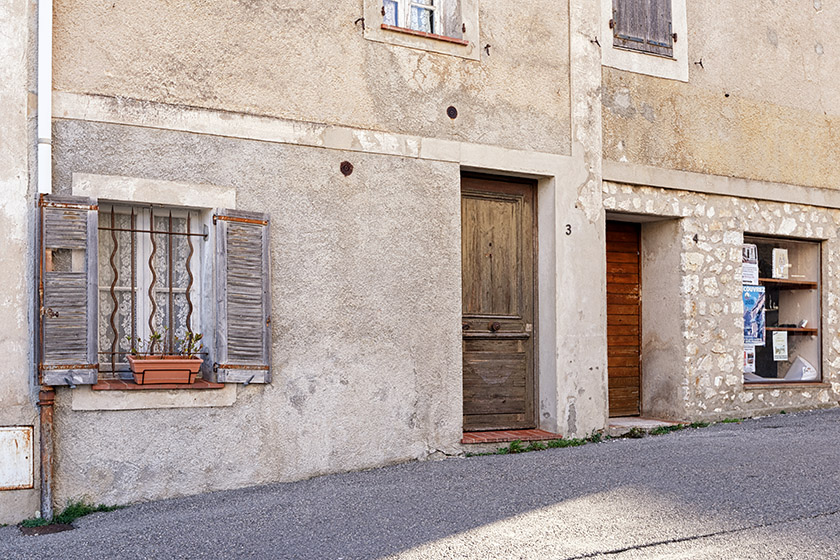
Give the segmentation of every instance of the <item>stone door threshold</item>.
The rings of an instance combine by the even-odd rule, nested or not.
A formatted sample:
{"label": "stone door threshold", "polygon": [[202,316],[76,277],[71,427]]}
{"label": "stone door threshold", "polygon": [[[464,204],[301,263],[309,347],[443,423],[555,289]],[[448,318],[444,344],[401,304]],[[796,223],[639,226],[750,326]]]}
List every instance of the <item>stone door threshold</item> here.
{"label": "stone door threshold", "polygon": [[508,430],[492,431],[464,432],[461,442],[463,444],[473,444],[496,443],[518,441],[540,441],[561,439],[563,435],[538,429],[527,429],[525,430]]}

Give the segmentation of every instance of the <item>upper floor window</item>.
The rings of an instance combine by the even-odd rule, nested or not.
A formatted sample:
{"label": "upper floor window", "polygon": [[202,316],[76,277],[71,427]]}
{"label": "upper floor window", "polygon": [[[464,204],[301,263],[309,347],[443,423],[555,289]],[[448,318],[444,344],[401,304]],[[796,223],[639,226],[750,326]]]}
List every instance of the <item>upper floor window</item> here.
{"label": "upper floor window", "polygon": [[475,60],[480,59],[479,35],[478,0],[364,0],[364,35],[366,39],[414,49],[450,55]]}
{"label": "upper floor window", "polygon": [[614,47],[629,49],[662,56],[672,57],[675,36],[672,23],[672,11],[671,0],[612,0],[613,8],[613,15],[610,23],[613,33],[613,43]]}
{"label": "upper floor window", "polygon": [[382,22],[384,26],[426,33],[443,37],[458,39],[463,38],[463,28],[465,24],[461,20],[460,0],[382,0]]}
{"label": "upper floor window", "polygon": [[686,82],[689,78],[686,0],[601,0],[601,33],[603,37],[612,36],[612,41],[604,41],[601,52],[603,66],[631,72]]}
{"label": "upper floor window", "polygon": [[384,0],[383,4],[385,12],[383,20],[385,24],[441,35],[440,12],[437,8],[441,0]]}

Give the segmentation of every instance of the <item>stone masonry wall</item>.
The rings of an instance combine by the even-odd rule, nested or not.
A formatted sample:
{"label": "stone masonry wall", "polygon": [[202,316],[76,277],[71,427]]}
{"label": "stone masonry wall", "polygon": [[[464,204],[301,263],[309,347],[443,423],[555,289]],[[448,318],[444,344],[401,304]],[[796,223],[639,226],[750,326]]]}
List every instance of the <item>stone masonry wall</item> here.
{"label": "stone masonry wall", "polygon": [[[684,341],[684,355],[668,375],[679,376],[679,389],[671,408],[679,420],[716,419],[735,416],[751,416],[786,410],[836,406],[840,397],[840,341],[837,336],[840,311],[840,237],[840,211],[807,206],[695,193],[668,189],[630,186],[604,182],[603,189],[605,210],[678,219],[679,268],[680,320]],[[741,247],[745,233],[822,240],[822,383],[809,386],[744,386],[742,373],[743,339],[743,315],[741,269]],[[643,329],[657,327],[643,324]]]}

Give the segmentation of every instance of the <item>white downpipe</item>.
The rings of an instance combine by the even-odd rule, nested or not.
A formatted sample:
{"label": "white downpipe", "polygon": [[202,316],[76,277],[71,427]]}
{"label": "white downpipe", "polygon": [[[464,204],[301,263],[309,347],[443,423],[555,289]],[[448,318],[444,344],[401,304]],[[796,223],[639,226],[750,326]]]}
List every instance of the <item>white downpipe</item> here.
{"label": "white downpipe", "polygon": [[37,133],[38,139],[37,162],[37,177],[38,193],[50,194],[52,190],[52,151],[51,147],[52,103],[52,52],[53,12],[52,0],[38,0],[38,43],[37,47],[38,55],[37,88],[38,95],[37,112]]}

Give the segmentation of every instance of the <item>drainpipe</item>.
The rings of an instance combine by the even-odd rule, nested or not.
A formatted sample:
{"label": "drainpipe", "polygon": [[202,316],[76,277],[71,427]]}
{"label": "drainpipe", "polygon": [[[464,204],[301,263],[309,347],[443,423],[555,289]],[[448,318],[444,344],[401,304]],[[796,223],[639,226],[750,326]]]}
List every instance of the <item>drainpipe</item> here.
{"label": "drainpipe", "polygon": [[[50,194],[52,190],[52,152],[51,148],[52,100],[52,55],[53,9],[52,0],[38,0],[37,25],[38,32],[37,43],[37,194]],[[53,516],[52,494],[53,484],[53,453],[54,449],[53,418],[55,398],[55,390],[51,387],[41,385],[38,403],[40,410],[40,489],[41,515],[44,519],[52,520]],[[40,344],[36,344],[36,364],[40,363],[42,354]],[[41,293],[39,288],[37,312],[40,318]],[[36,375],[40,381],[40,370],[36,367]],[[40,245],[36,250],[41,253]],[[43,271],[39,269],[39,278]]]}
{"label": "drainpipe", "polygon": [[37,181],[39,194],[50,194],[52,190],[51,124],[52,108],[51,98],[52,92],[52,0],[38,0],[38,32],[37,49],[38,55],[37,68],[37,90],[38,94],[37,111],[37,130],[38,142],[37,165]]}
{"label": "drainpipe", "polygon": [[54,448],[53,427],[53,417],[55,398],[55,390],[48,386],[42,386],[39,393],[40,421],[40,483],[41,515],[44,519],[52,520],[53,516],[52,495],[53,473],[53,452]]}

